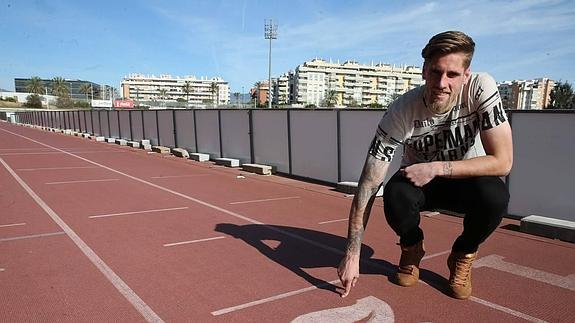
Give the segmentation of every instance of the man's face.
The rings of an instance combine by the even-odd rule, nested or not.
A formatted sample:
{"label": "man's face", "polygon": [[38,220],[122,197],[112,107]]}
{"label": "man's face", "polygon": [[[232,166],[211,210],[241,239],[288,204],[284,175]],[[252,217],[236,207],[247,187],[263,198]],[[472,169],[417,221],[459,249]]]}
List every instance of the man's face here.
{"label": "man's face", "polygon": [[461,53],[452,53],[445,55],[437,55],[424,63],[423,73],[423,77],[426,82],[424,94],[426,105],[434,112],[440,114],[447,112],[452,108],[458,94],[459,94],[462,87],[468,80],[470,75],[470,69],[464,67],[465,54]]}

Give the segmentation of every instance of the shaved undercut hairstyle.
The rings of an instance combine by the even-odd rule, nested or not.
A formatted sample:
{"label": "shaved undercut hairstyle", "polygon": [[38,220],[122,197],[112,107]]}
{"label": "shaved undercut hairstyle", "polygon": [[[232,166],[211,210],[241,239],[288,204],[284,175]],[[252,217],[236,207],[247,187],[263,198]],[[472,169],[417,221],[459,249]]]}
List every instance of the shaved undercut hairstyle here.
{"label": "shaved undercut hairstyle", "polygon": [[466,69],[470,66],[475,47],[475,44],[471,37],[460,31],[447,31],[438,34],[432,37],[421,53],[426,62],[438,54],[443,55],[454,53],[463,53],[465,56],[464,65]]}

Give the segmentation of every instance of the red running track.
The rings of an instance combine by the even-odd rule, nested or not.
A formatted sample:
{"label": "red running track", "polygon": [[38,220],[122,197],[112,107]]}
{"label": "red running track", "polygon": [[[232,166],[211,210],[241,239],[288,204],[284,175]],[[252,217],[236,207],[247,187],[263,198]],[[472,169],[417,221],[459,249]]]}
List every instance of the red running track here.
{"label": "red running track", "polygon": [[157,154],[1,122],[0,132],[0,321],[91,322],[138,322],[142,321],[193,322],[217,321],[234,322],[345,322],[361,321],[382,322],[476,322],[501,321],[572,322],[575,315],[575,249],[573,244],[517,233],[517,221],[506,220],[482,247],[473,272],[474,296],[465,302],[447,297],[444,287],[449,272],[445,263],[452,242],[461,230],[461,219],[443,214],[421,218],[426,236],[427,255],[422,264],[422,282],[415,287],[401,288],[389,280],[399,257],[396,237],[384,221],[381,199],[376,202],[364,242],[360,279],[348,298],[342,299],[335,269],[344,249],[350,198],[325,186],[307,183],[279,176],[260,176],[232,169]]}

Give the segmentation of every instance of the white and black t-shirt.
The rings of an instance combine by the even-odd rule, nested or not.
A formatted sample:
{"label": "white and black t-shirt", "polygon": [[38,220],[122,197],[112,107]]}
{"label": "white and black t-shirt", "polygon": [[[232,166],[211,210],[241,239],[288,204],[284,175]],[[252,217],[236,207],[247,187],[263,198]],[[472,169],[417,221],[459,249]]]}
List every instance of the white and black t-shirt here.
{"label": "white and black t-shirt", "polygon": [[463,87],[455,102],[454,107],[447,113],[440,115],[434,113],[425,105],[423,97],[424,85],[408,92],[393,103],[381,120],[369,150],[370,155],[390,163],[398,146],[403,145],[404,151],[402,162],[402,167],[418,163],[434,161],[462,160],[485,155],[479,134],[483,130],[487,130],[507,122],[507,117],[502,105],[497,86],[493,78],[485,73],[472,73],[468,82]]}

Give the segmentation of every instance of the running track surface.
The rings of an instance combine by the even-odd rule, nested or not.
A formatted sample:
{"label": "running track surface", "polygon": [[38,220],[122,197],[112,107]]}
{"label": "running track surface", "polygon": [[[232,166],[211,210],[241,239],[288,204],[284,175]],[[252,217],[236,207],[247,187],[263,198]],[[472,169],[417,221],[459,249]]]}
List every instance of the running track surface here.
{"label": "running track surface", "polygon": [[506,219],[481,249],[473,271],[473,296],[467,301],[454,300],[445,294],[447,270],[446,261],[451,244],[462,228],[460,218],[441,214],[422,218],[427,252],[423,261],[421,282],[412,288],[397,287],[390,280],[399,256],[396,237],[385,223],[381,198],[376,201],[364,240],[360,280],[347,298],[339,298],[341,290],[336,271],[345,243],[350,197],[334,191],[331,187],[308,183],[279,176],[260,176],[233,169],[183,159],[0,122],[0,321],[85,322],[140,322],[149,321],[182,322],[354,322],[476,322],[499,321],[573,322],[575,315],[575,246],[569,243],[523,234],[517,231],[518,222]]}

